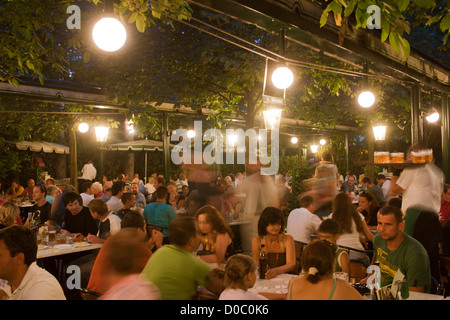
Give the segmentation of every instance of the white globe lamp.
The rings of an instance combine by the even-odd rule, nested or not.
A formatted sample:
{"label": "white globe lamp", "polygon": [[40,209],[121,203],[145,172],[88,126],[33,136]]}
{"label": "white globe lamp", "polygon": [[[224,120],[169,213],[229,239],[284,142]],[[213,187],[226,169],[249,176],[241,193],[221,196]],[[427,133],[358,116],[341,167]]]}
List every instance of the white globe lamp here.
{"label": "white globe lamp", "polygon": [[279,67],[273,72],[272,77],[272,81],[275,87],[279,88],[280,89],[285,89],[289,87],[293,83],[294,77],[292,72],[289,68],[285,67]]}
{"label": "white globe lamp", "polygon": [[124,26],[117,19],[110,17],[105,17],[98,21],[95,25],[92,32],[93,39],[96,45],[101,49],[108,52],[118,51],[124,44],[126,40],[126,31]]}
{"label": "white globe lamp", "polygon": [[368,108],[370,107],[374,104],[375,100],[375,97],[372,92],[368,91],[364,91],[363,93],[362,91],[358,97],[358,102],[362,108]]}

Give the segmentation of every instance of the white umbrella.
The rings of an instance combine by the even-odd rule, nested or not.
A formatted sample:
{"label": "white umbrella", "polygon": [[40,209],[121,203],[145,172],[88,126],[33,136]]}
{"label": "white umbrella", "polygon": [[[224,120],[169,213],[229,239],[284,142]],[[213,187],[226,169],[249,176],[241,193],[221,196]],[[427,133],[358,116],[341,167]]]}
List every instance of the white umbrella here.
{"label": "white umbrella", "polygon": [[69,148],[68,146],[61,145],[56,143],[43,141],[20,141],[16,142],[9,142],[9,143],[14,145],[17,149],[22,150],[29,150],[35,152],[53,153],[54,152],[60,154],[68,154],[70,153]]}

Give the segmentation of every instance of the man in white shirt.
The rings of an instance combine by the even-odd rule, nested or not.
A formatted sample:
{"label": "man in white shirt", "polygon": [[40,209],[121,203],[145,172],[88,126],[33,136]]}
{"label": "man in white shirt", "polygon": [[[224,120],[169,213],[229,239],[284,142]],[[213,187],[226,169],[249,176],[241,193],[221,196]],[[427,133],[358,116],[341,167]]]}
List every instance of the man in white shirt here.
{"label": "man in white shirt", "polygon": [[92,187],[93,182],[86,181],[88,182],[84,182],[81,186],[81,191],[80,195],[83,201],[83,206],[87,207],[89,205],[90,201],[94,199]]}
{"label": "man in white shirt", "polygon": [[[399,169],[394,166],[393,175],[391,179],[390,194],[395,195],[402,194],[402,206],[401,210],[405,217],[405,223],[404,232],[419,241],[425,248],[428,254],[430,261],[431,274],[435,279],[440,280],[439,265],[439,243],[441,240],[441,226],[439,220],[439,214],[444,182],[444,175],[441,169],[437,167],[434,163],[430,162],[420,166],[407,167],[403,169]],[[407,155],[407,160],[411,160],[411,153],[427,149],[427,146],[413,145]]]}
{"label": "man in white shirt", "polygon": [[0,300],[4,299],[13,300],[66,300],[63,290],[56,278],[47,271],[37,266],[36,262],[37,252],[37,244],[35,234],[29,229],[22,226],[14,225],[0,230],[0,280]]}
{"label": "man in white shirt", "polygon": [[300,198],[300,208],[295,209],[289,214],[287,222],[287,233],[291,235],[294,239],[296,241],[307,243],[311,242],[311,237],[316,231],[321,223],[321,220],[316,214],[312,213],[314,210],[314,200],[312,196],[308,195],[305,195]]}
{"label": "man in white shirt", "polygon": [[82,175],[79,179],[94,181],[96,177],[97,171],[93,164],[93,160],[89,160],[83,167],[81,171]]}

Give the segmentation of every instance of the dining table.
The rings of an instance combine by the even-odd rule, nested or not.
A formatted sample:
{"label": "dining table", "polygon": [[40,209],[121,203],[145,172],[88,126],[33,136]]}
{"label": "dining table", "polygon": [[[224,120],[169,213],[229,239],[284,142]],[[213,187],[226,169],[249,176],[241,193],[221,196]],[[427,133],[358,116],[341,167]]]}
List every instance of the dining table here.
{"label": "dining table", "polygon": [[96,244],[85,242],[74,242],[76,243],[57,244],[50,246],[38,245],[37,259],[53,257],[74,253],[99,249],[102,247],[102,243],[94,243]]}
{"label": "dining table", "polygon": [[262,295],[271,300],[284,300],[288,291],[288,285],[290,280],[294,277],[298,277],[298,275],[292,274],[285,273],[277,275],[275,278],[269,279],[261,279],[258,277],[253,287],[248,290]]}

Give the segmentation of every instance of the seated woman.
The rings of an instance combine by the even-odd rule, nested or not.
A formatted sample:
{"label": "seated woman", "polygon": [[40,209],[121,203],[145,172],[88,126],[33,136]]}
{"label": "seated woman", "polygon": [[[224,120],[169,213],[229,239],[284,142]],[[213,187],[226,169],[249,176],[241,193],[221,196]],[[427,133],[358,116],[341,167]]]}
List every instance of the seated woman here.
{"label": "seated woman", "polygon": [[377,214],[380,208],[381,208],[378,203],[375,197],[369,192],[363,192],[359,194],[359,205],[357,211],[363,215],[369,230],[377,230]]}
{"label": "seated woman", "polygon": [[339,226],[339,232],[340,236],[336,245],[354,249],[349,251],[350,260],[356,260],[360,261],[367,266],[370,264],[370,257],[364,252],[369,246],[367,242],[373,242],[373,233],[368,229],[367,224],[363,215],[359,213],[353,205],[350,197],[346,193],[342,192],[342,193],[337,194],[332,203],[332,213],[330,217],[338,222]]}
{"label": "seated woman", "polygon": [[258,234],[252,240],[252,256],[256,263],[258,263],[261,250],[261,244],[264,244],[267,255],[269,268],[266,274],[266,279],[270,279],[274,278],[279,274],[286,273],[294,271],[296,263],[294,239],[291,235],[283,233],[284,223],[283,213],[280,209],[273,207],[267,207],[262,212],[258,222]]}
{"label": "seated woman", "polygon": [[195,216],[196,216],[201,234],[201,245],[202,249],[197,252],[201,259],[209,263],[225,263],[227,256],[227,251],[232,242],[234,235],[224,218],[214,206],[206,205],[196,211]]}
{"label": "seated woman", "polygon": [[302,268],[302,272],[300,276],[291,279],[288,286],[287,300],[364,300],[363,296],[345,280],[339,279],[333,277],[335,258],[335,246],[325,240],[313,240],[304,249],[301,260]]}
{"label": "seated woman", "polygon": [[350,259],[348,252],[345,250],[340,248],[336,245],[339,238],[339,227],[338,222],[333,219],[325,219],[320,225],[316,233],[318,240],[325,240],[335,245],[335,265],[334,272],[346,273],[349,280],[351,273]]}

